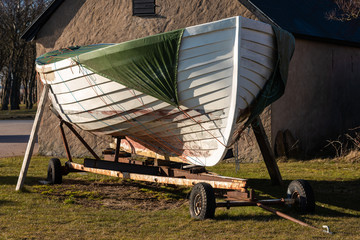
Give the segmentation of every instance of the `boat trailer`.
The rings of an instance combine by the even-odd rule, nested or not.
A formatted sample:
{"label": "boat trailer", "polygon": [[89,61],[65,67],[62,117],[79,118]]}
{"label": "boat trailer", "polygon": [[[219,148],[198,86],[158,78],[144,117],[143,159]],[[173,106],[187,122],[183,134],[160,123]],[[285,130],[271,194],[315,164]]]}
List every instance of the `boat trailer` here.
{"label": "boat trailer", "polygon": [[[189,199],[190,201],[189,206],[191,218],[202,220],[209,218],[214,218],[216,208],[223,207],[229,209],[232,207],[247,206],[257,206],[272,213],[301,225],[316,229],[320,229],[292,217],[279,211],[269,207],[269,205],[282,205],[293,206],[302,213],[306,213],[313,212],[315,208],[315,201],[313,191],[309,183],[304,180],[295,180],[290,183],[287,192],[287,198],[261,200],[256,197],[254,191],[247,186],[247,180],[243,179],[223,176],[207,171],[205,167],[151,158],[147,158],[143,160],[138,160],[130,153],[121,151],[120,146],[121,140],[125,137],[116,137],[116,149],[109,148],[103,151],[104,159],[101,159],[91,148],[70,123],[60,119],[60,130],[67,156],[68,161],[62,167],[59,159],[53,157],[49,163],[47,181],[52,184],[62,184],[62,176],[74,172],[88,172],[131,180],[183,186],[192,187]],[[83,164],[73,162],[64,129],[64,124],[74,134],[93,156],[95,158],[85,158]],[[215,192],[221,192],[220,196],[223,200],[217,202]],[[331,233],[326,225],[324,232]]]}
{"label": "boat trailer", "polygon": [[[143,161],[136,159],[129,153],[120,151],[121,136],[117,138],[116,149],[108,149],[103,152],[104,158],[103,160],[98,156],[74,128],[70,123],[63,121],[57,112],[53,111],[60,121],[59,126],[68,161],[62,167],[60,160],[56,158],[50,159],[47,176],[47,182],[51,184],[62,184],[62,175],[66,175],[72,172],[89,172],[127,179],[142,181],[185,186],[192,187],[190,195],[190,204],[189,208],[191,217],[201,220],[214,217],[215,209],[220,207],[224,207],[228,208],[242,206],[258,206],[279,216],[305,226],[331,233],[328,226],[324,225],[325,230],[312,226],[269,207],[269,205],[274,205],[278,204],[294,206],[303,213],[315,211],[315,201],[313,191],[309,183],[304,180],[295,180],[290,183],[287,192],[287,198],[260,200],[255,197],[254,191],[247,186],[247,180],[243,179],[221,176],[207,171],[204,167],[187,164],[148,158]],[[281,176],[260,119],[258,116],[251,125],[258,143],[271,179],[272,184],[279,185],[282,183]],[[49,90],[49,85],[45,84],[42,93],[22,165],[16,187],[17,192],[22,189],[26,177],[35,143],[35,137],[39,129],[40,121],[44,111],[47,97]],[[74,134],[92,155],[95,159],[84,159],[84,163],[80,164],[73,162],[63,125],[66,125],[73,134]],[[214,189],[222,192],[223,201],[216,202]]]}

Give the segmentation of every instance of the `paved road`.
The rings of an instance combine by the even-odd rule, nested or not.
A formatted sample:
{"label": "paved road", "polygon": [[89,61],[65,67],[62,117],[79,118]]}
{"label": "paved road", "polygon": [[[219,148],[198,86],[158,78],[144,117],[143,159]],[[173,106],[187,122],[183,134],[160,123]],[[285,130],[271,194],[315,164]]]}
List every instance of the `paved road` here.
{"label": "paved road", "polygon": [[[0,120],[0,157],[20,156],[24,156],[25,152],[28,141],[33,123],[33,120]],[[35,144],[34,153],[38,152],[38,144]]]}

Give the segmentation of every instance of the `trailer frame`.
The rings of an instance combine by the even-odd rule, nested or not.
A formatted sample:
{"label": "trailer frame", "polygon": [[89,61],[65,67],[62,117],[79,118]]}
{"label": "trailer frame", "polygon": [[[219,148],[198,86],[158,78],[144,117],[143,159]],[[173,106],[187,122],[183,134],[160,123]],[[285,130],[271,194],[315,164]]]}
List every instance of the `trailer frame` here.
{"label": "trailer frame", "polygon": [[[67,175],[71,172],[87,172],[132,180],[175,185],[193,187],[190,196],[190,215],[194,218],[202,220],[206,218],[213,218],[216,208],[224,207],[228,209],[232,207],[249,206],[257,206],[272,213],[301,225],[315,229],[322,230],[274,209],[269,207],[271,205],[278,205],[299,206],[302,213],[314,211],[315,203],[311,186],[304,180],[296,180],[290,183],[287,194],[288,198],[274,199],[258,199],[255,195],[254,190],[249,188],[247,184],[247,179],[222,176],[208,171],[204,167],[189,164],[151,158],[147,158],[144,160],[138,160],[130,153],[121,151],[121,140],[125,137],[116,137],[116,149],[109,148],[103,151],[104,160],[101,159],[86,142],[71,124],[63,120],[57,115],[60,120],[59,128],[68,160],[62,167],[59,159],[51,159],[54,164],[49,164],[48,175],[48,182],[53,179],[52,183],[61,183],[63,175]],[[258,118],[251,124],[262,153],[273,184],[282,185],[282,179],[268,141],[267,140],[260,118]],[[90,152],[94,158],[85,158],[83,164],[73,162],[63,125],[66,125],[70,130]],[[214,189],[222,191],[223,201],[216,202],[215,198]],[[331,233],[326,225],[326,232]],[[54,174],[60,175],[62,176],[54,176]],[[49,169],[52,167],[58,169]]]}

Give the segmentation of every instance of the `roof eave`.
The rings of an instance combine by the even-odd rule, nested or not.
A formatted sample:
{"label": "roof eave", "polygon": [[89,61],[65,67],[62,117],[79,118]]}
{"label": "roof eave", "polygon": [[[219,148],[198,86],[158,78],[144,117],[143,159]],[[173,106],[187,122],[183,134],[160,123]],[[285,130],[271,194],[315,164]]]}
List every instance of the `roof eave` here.
{"label": "roof eave", "polygon": [[45,10],[42,14],[39,15],[36,19],[24,32],[21,36],[20,38],[23,39],[28,42],[34,40],[37,34],[40,30],[42,27],[56,10],[64,1],[65,0],[53,0]]}
{"label": "roof eave", "polygon": [[[305,39],[314,41],[318,41],[330,43],[343,45],[355,47],[360,47],[360,43],[359,42],[355,42],[338,39],[327,38],[305,34],[303,34],[288,30],[290,32],[297,38]],[[238,0],[238,1],[252,12],[259,20],[269,24],[276,25],[274,26],[281,27],[275,21],[268,16],[249,0]]]}
{"label": "roof eave", "polygon": [[243,5],[250,11],[261,21],[278,27],[280,26],[276,23],[268,16],[255,5],[250,1],[248,0],[237,0]]}

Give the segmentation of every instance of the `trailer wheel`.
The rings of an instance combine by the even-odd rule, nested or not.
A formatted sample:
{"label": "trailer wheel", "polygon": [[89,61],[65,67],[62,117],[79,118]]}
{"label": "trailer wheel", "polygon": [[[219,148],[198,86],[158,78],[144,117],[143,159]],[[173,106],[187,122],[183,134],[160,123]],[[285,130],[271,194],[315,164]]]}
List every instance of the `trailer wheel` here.
{"label": "trailer wheel", "polygon": [[49,184],[61,184],[62,182],[62,169],[60,160],[56,158],[52,158],[49,162],[47,174],[47,181],[51,183]]}
{"label": "trailer wheel", "polygon": [[287,190],[287,197],[291,199],[295,199],[295,203],[294,206],[302,213],[310,213],[315,211],[315,199],[312,187],[311,186],[306,180],[298,179],[300,180],[295,180],[290,183]]}
{"label": "trailer wheel", "polygon": [[210,184],[201,182],[195,185],[192,190],[190,194],[190,213],[191,217],[197,219],[202,220],[210,218],[214,218],[214,215],[216,206],[214,190]]}

